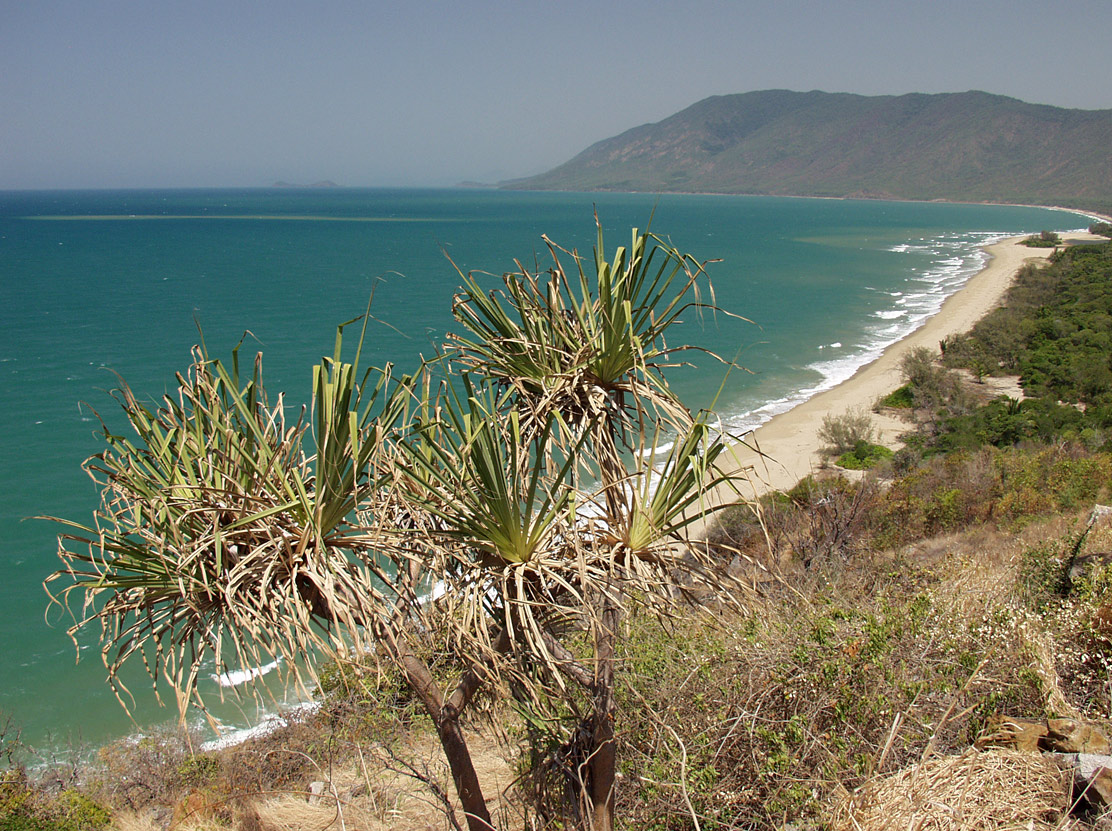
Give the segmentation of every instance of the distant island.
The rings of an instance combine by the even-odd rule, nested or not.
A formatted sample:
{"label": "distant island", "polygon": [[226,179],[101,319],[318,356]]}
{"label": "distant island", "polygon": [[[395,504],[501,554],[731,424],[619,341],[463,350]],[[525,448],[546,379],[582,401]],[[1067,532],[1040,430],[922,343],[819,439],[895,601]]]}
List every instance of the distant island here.
{"label": "distant island", "polygon": [[1015,203],[1057,205],[1107,212],[1112,208],[1112,110],[1061,109],[983,92],[881,96],[773,90],[709,97],[657,123],[642,125],[594,144],[564,164],[537,176],[500,183],[510,189],[651,192],[688,192]]}
{"label": "distant island", "polygon": [[341,186],[330,180],[323,180],[309,184],[291,183],[279,180],[272,185],[273,188],[314,189],[339,188]]}

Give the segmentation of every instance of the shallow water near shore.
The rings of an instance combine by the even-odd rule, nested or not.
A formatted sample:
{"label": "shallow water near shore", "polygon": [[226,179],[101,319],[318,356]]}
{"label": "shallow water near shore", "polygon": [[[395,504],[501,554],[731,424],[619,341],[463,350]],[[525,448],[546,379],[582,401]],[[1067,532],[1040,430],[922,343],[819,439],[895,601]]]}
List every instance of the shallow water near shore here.
{"label": "shallow water near shore", "polygon": [[[68,618],[55,607],[44,622],[43,578],[56,567],[54,525],[24,518],[44,514],[88,522],[98,496],[79,463],[97,450],[98,412],[114,426],[121,424],[108,395],[118,371],[141,394],[155,398],[170,389],[202,327],[210,355],[225,357],[248,329],[247,351],[263,350],[267,388],[295,402],[309,401],[311,365],[332,349],[336,325],[360,314],[375,291],[369,360],[409,367],[451,326],[450,303],[459,278],[445,254],[461,269],[499,273],[547,258],[540,234],[589,256],[595,241],[594,209],[603,225],[608,253],[630,241],[630,228],[647,226],[696,258],[722,260],[707,265],[719,307],[752,320],[690,313],[682,337],[745,367],[731,370],[706,357],[672,374],[673,383],[692,408],[714,407],[729,430],[744,430],[845,378],[928,316],[985,261],[979,246],[1000,236],[1084,227],[1086,219],[1067,212],[1018,207],[718,196],[527,193],[474,190],[277,190],[0,193],[0,362],[5,406],[0,407],[0,458],[7,487],[0,494],[0,604],[0,709],[23,729],[24,739],[39,749],[103,742],[175,717],[173,709],[159,709],[141,670],[133,673],[136,723],[130,722],[106,685],[94,632],[81,640],[81,662],[64,631]],[[247,727],[260,717],[253,704],[228,703],[215,711],[231,727]]]}

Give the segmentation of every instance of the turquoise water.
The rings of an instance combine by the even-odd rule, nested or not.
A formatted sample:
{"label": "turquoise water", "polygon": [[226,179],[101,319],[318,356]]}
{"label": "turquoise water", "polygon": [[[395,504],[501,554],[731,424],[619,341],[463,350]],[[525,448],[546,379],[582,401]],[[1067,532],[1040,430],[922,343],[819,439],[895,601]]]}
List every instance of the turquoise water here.
{"label": "turquoise water", "polygon": [[[97,451],[95,410],[115,420],[108,392],[118,373],[151,398],[168,390],[202,329],[211,354],[225,356],[247,329],[263,353],[268,389],[307,402],[312,363],[331,350],[336,325],[361,313],[374,289],[372,361],[412,364],[450,324],[450,301],[458,279],[445,253],[461,268],[499,273],[545,254],[540,234],[589,255],[595,239],[592,211],[598,209],[609,249],[628,243],[630,226],[651,227],[700,259],[721,259],[708,266],[720,306],[754,321],[748,324],[722,315],[687,321],[687,339],[738,360],[748,371],[732,371],[716,407],[727,427],[743,429],[838,381],[937,309],[941,301],[984,263],[978,246],[1001,235],[1083,227],[1088,221],[1074,214],[1033,208],[716,196],[523,193],[476,190],[408,191],[348,190],[284,191],[0,192],[0,458],[5,486],[0,492],[0,707],[39,749],[80,742],[99,743],[135,729],[106,686],[94,638],[82,641],[80,663],[57,609],[46,619],[42,580],[56,565],[53,525],[24,518],[45,514],[87,521],[97,501],[94,487],[80,469],[80,461]],[[724,378],[723,366],[703,359],[696,368],[677,371],[673,381],[694,408],[710,405]],[[171,719],[175,711],[155,707],[149,685],[137,674],[135,716],[140,727]],[[231,702],[219,714],[229,725],[242,726],[258,720],[254,707]]]}

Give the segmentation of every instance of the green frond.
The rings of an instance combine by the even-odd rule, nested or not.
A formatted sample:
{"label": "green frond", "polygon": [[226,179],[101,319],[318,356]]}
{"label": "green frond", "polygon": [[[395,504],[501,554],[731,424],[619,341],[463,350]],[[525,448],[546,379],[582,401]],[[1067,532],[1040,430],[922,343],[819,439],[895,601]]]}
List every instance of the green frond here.
{"label": "green frond", "polygon": [[711,432],[704,415],[694,421],[686,433],[675,438],[665,457],[660,460],[654,450],[645,457],[645,465],[632,487],[632,507],[623,534],[623,542],[633,554],[650,551],[656,543],[679,534],[682,529],[705,516],[705,495],[721,485],[731,485],[740,477],[719,467],[716,462],[728,446],[722,435]]}
{"label": "green frond", "polygon": [[314,368],[313,412],[316,454],[306,453],[307,425],[303,415],[288,425],[282,396],[271,405],[262,382],[261,356],[256,356],[250,377],[241,377],[238,345],[228,366],[195,348],[191,365],[156,411],[142,403],[122,378],[115,396],[131,429],[130,437],[102,428],[106,449],[86,462],[85,468],[102,492],[92,525],[62,521],[66,529],[58,538],[64,568],[47,580],[61,601],[80,596],[83,613],[75,629],[99,620],[104,633],[105,661],[114,684],[123,662],[141,652],[152,674],[167,675],[186,698],[194,695],[192,663],[231,644],[224,658],[243,665],[277,650],[294,662],[307,643],[321,640],[308,620],[322,612],[365,620],[378,592],[370,583],[376,567],[367,565],[375,541],[354,524],[358,499],[380,473],[377,459],[411,404],[413,378],[394,379],[390,369],[359,372],[358,364],[342,361],[343,331],[351,322],[338,327],[334,354]]}
{"label": "green frond", "polygon": [[[582,258],[545,238],[553,263],[545,273],[523,269],[503,276],[504,291],[485,292],[474,274],[459,274],[464,285],[453,306],[455,317],[466,331],[452,339],[460,358],[475,371],[521,389],[523,394],[544,397],[577,378],[581,389],[568,389],[558,398],[570,417],[578,399],[581,405],[587,395],[583,389],[588,385],[610,392],[627,388],[634,378],[655,377],[654,363],[666,353],[664,335],[689,305],[683,301],[704,273],[702,267],[675,249],[634,229],[630,248],[619,247],[610,261],[605,258],[601,229],[599,225],[593,277],[588,275]],[[657,395],[668,396],[667,386],[654,381],[646,386]],[[577,279],[572,282],[562,260],[571,257]]]}
{"label": "green frond", "polygon": [[500,407],[502,397],[489,385],[477,388],[468,375],[460,379],[460,389],[445,387],[437,403],[435,418],[415,423],[411,437],[401,440],[402,456],[398,462],[410,486],[405,490],[418,507],[439,518],[440,533],[473,548],[479,556],[513,564],[529,561],[557,533],[575,495],[569,483],[574,457],[567,457],[554,476],[543,450],[548,447],[557,419],[554,414],[536,439],[526,439],[518,412]]}

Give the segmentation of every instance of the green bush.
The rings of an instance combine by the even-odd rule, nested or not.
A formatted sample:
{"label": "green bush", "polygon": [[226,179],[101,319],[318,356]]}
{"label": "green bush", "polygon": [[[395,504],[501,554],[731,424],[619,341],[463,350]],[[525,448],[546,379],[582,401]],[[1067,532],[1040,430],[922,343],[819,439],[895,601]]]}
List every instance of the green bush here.
{"label": "green bush", "polygon": [[67,789],[58,797],[56,809],[58,818],[56,828],[60,831],[98,831],[106,827],[112,819],[109,811],[88,795],[74,789]]}
{"label": "green bush", "polygon": [[219,774],[220,767],[219,760],[214,756],[206,754],[199,754],[186,757],[179,763],[177,771],[178,777],[182,786],[189,789],[203,788],[210,784]]}
{"label": "green bush", "polygon": [[855,470],[864,470],[871,469],[882,461],[893,458],[893,451],[881,445],[873,444],[863,440],[859,440],[851,451],[845,453],[838,457],[837,464],[843,468]]}
{"label": "green bush", "polygon": [[1061,238],[1057,233],[1045,230],[1036,235],[1032,235],[1025,239],[1022,244],[1029,247],[1040,248],[1052,248],[1062,244]]}
{"label": "green bush", "polygon": [[914,408],[933,414],[953,415],[968,412],[974,403],[956,373],[946,367],[935,364],[937,355],[926,347],[917,347],[910,350],[901,358],[900,369],[910,393]]}
{"label": "green bush", "polygon": [[[330,660],[322,664],[318,671],[318,681],[317,696],[329,706],[361,704],[398,713],[405,712],[412,716],[415,706],[413,694],[401,672],[391,667],[377,667],[372,664],[363,664],[356,661],[340,661]],[[434,657],[430,658],[430,663],[440,668]]]}
{"label": "green bush", "polygon": [[880,400],[878,403],[880,407],[899,409],[909,409],[913,407],[915,402],[913,390],[910,384],[904,384]]}
{"label": "green bush", "polygon": [[22,770],[14,769],[5,771],[0,780],[0,831],[99,831],[107,827],[112,818],[110,812],[89,795],[69,787],[55,798],[39,790],[29,781]]}
{"label": "green bush", "polygon": [[38,816],[35,808],[34,795],[23,771],[19,769],[12,769],[4,772],[0,781],[0,831],[47,831],[50,827],[43,818]]}

